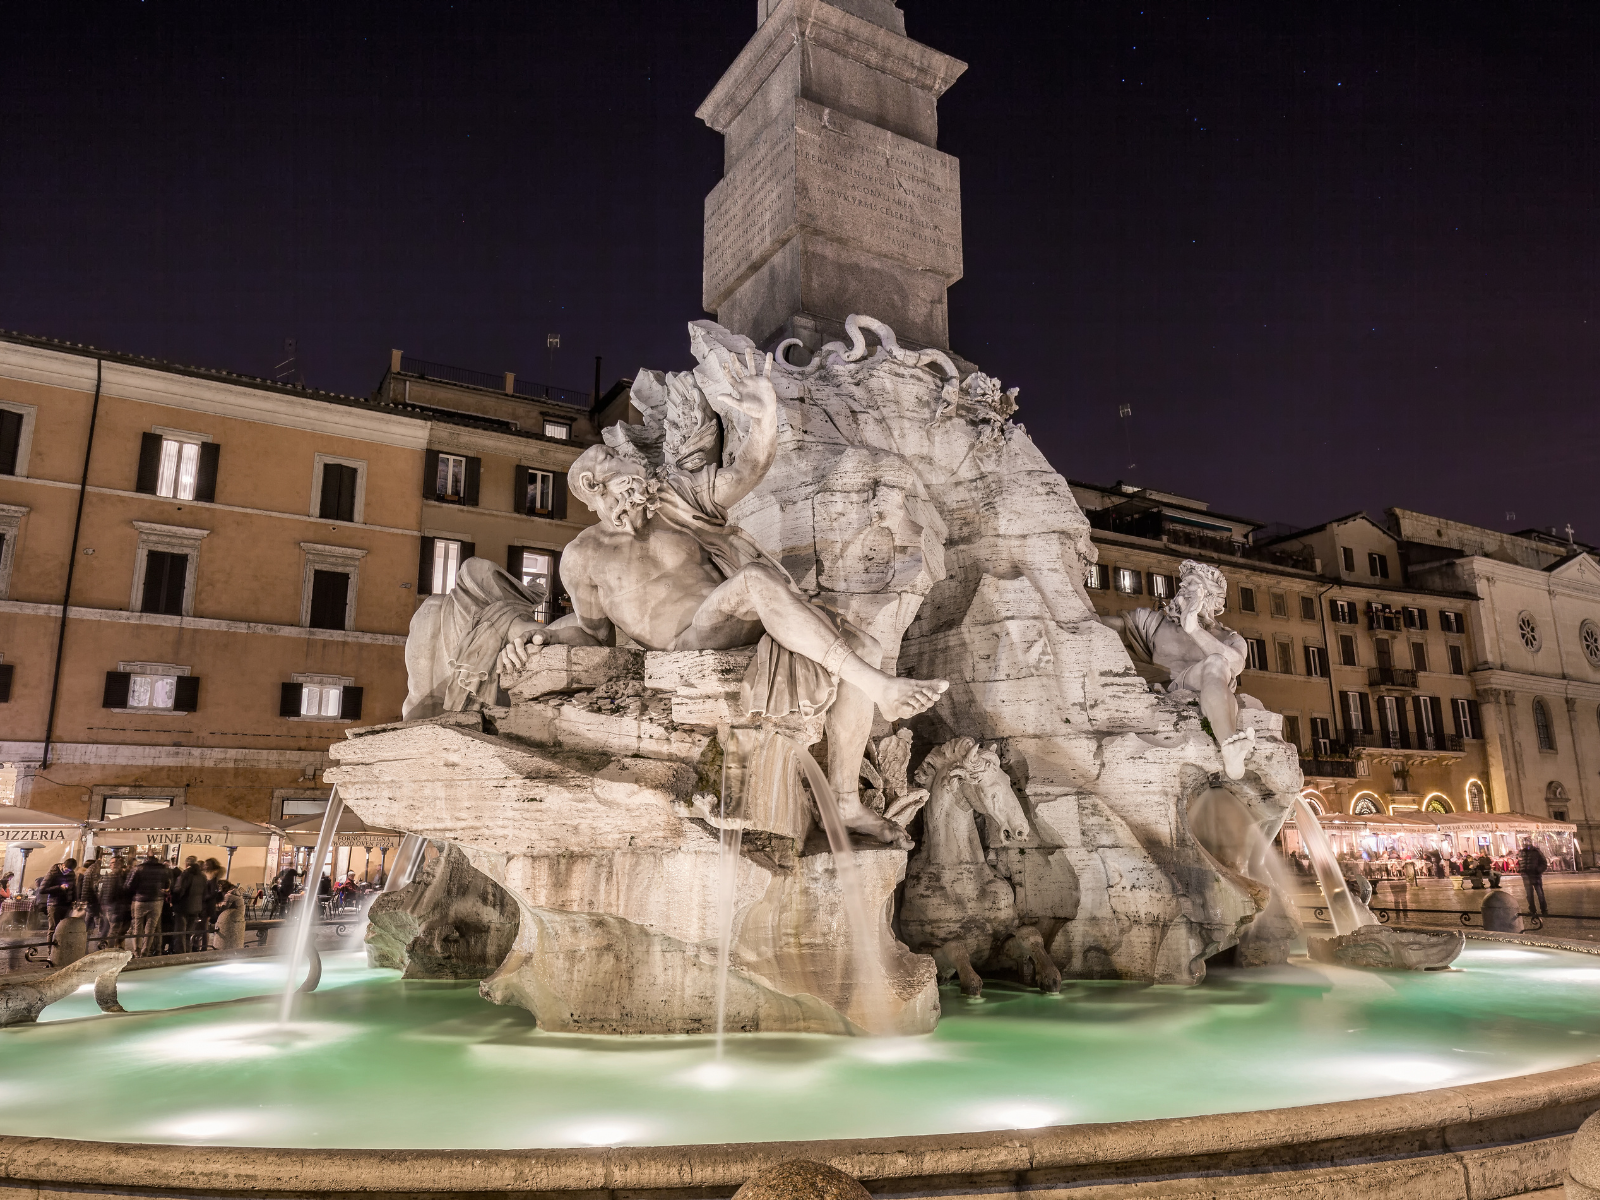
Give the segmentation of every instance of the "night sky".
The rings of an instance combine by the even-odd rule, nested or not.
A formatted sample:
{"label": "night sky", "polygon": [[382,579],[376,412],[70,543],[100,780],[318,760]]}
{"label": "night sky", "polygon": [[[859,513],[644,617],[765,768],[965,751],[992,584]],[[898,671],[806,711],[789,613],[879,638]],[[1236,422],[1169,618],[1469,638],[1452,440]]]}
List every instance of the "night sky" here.
{"label": "night sky", "polygon": [[[967,277],[950,292],[953,348],[1021,390],[1022,419],[1058,469],[1073,479],[1134,482],[1205,498],[1223,512],[1300,524],[1396,504],[1502,529],[1573,524],[1580,539],[1600,540],[1597,307],[1600,4],[1330,3],[1223,5],[904,0],[910,34],[971,64],[941,104],[941,148],[961,158]],[[588,389],[597,352],[609,381],[642,365],[679,369],[690,362],[683,323],[699,317],[702,198],[721,175],[721,142],[692,113],[755,27],[752,0],[548,3],[73,3],[8,5],[0,59],[0,327],[264,376],[293,336],[307,384],[365,395],[378,383],[392,346],[431,360],[546,379],[546,333],[562,333],[551,382]]]}

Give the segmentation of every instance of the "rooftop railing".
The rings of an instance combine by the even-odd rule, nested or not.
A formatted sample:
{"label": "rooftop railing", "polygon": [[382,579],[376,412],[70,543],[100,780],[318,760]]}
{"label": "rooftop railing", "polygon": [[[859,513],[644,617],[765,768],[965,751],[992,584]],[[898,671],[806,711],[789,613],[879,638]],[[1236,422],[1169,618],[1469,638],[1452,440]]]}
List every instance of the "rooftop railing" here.
{"label": "rooftop railing", "polygon": [[420,378],[487,390],[520,398],[545,401],[588,410],[590,404],[590,393],[511,376],[511,386],[508,392],[506,373],[497,374],[439,363],[404,355],[401,359],[399,373]]}

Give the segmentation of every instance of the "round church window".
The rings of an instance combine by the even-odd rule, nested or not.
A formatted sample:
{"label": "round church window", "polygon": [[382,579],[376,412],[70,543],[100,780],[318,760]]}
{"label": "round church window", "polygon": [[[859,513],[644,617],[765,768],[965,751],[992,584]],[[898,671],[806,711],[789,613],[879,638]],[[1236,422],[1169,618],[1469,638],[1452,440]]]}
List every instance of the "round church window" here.
{"label": "round church window", "polygon": [[1525,611],[1518,616],[1518,633],[1522,642],[1529,651],[1535,652],[1539,650],[1541,642],[1536,623],[1531,613]]}
{"label": "round church window", "polygon": [[1580,638],[1584,653],[1592,665],[1600,668],[1600,629],[1592,620],[1584,620],[1580,628]]}

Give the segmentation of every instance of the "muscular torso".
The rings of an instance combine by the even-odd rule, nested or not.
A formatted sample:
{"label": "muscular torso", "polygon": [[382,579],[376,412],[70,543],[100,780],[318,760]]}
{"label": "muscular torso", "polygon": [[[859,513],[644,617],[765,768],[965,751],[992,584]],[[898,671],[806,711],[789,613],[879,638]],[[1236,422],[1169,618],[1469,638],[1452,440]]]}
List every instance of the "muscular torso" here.
{"label": "muscular torso", "polygon": [[562,560],[562,577],[580,618],[605,618],[640,645],[650,649],[668,649],[707,598],[725,579],[700,543],[687,531],[653,517],[637,535],[592,525],[570,544]]}

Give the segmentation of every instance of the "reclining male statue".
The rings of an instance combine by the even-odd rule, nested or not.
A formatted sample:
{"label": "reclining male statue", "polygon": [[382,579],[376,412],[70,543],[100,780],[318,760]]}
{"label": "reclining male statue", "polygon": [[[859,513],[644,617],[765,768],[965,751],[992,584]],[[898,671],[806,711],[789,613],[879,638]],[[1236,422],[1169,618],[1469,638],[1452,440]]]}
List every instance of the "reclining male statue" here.
{"label": "reclining male statue", "polygon": [[1134,659],[1152,663],[1171,672],[1166,694],[1181,702],[1197,699],[1220,748],[1227,777],[1240,779],[1255,738],[1254,729],[1241,730],[1236,692],[1237,679],[1247,663],[1248,646],[1240,634],[1216,622],[1226,606],[1227,583],[1220,569],[1186,559],[1181,565],[1177,596],[1160,609],[1139,608],[1123,614],[1101,617],[1102,623],[1120,633]]}
{"label": "reclining male statue", "polygon": [[776,718],[797,710],[805,717],[825,711],[829,781],[839,797],[843,822],[851,829],[909,849],[904,830],[861,805],[858,776],[875,705],[890,722],[931,708],[948,686],[947,681],[897,678],[878,669],[882,650],[874,640],[808,600],[779,564],[727,519],[727,510],[760,482],[776,457],[778,399],[771,381],[772,355],[761,364],[748,351],[744,366],[732,357],[713,370],[725,391],[717,398],[752,419],[735,463],[721,467],[721,423],[691,375],[667,376],[668,399],[665,425],[610,428],[606,444],[586,449],[569,470],[569,489],[600,517],[568,545],[561,560],[561,580],[575,611],[542,629],[514,628],[500,660],[504,670],[521,669],[529,659],[528,647],[544,644],[605,645],[618,630],[647,650],[723,650],[758,644],[757,655],[746,678],[745,701],[751,712]]}

